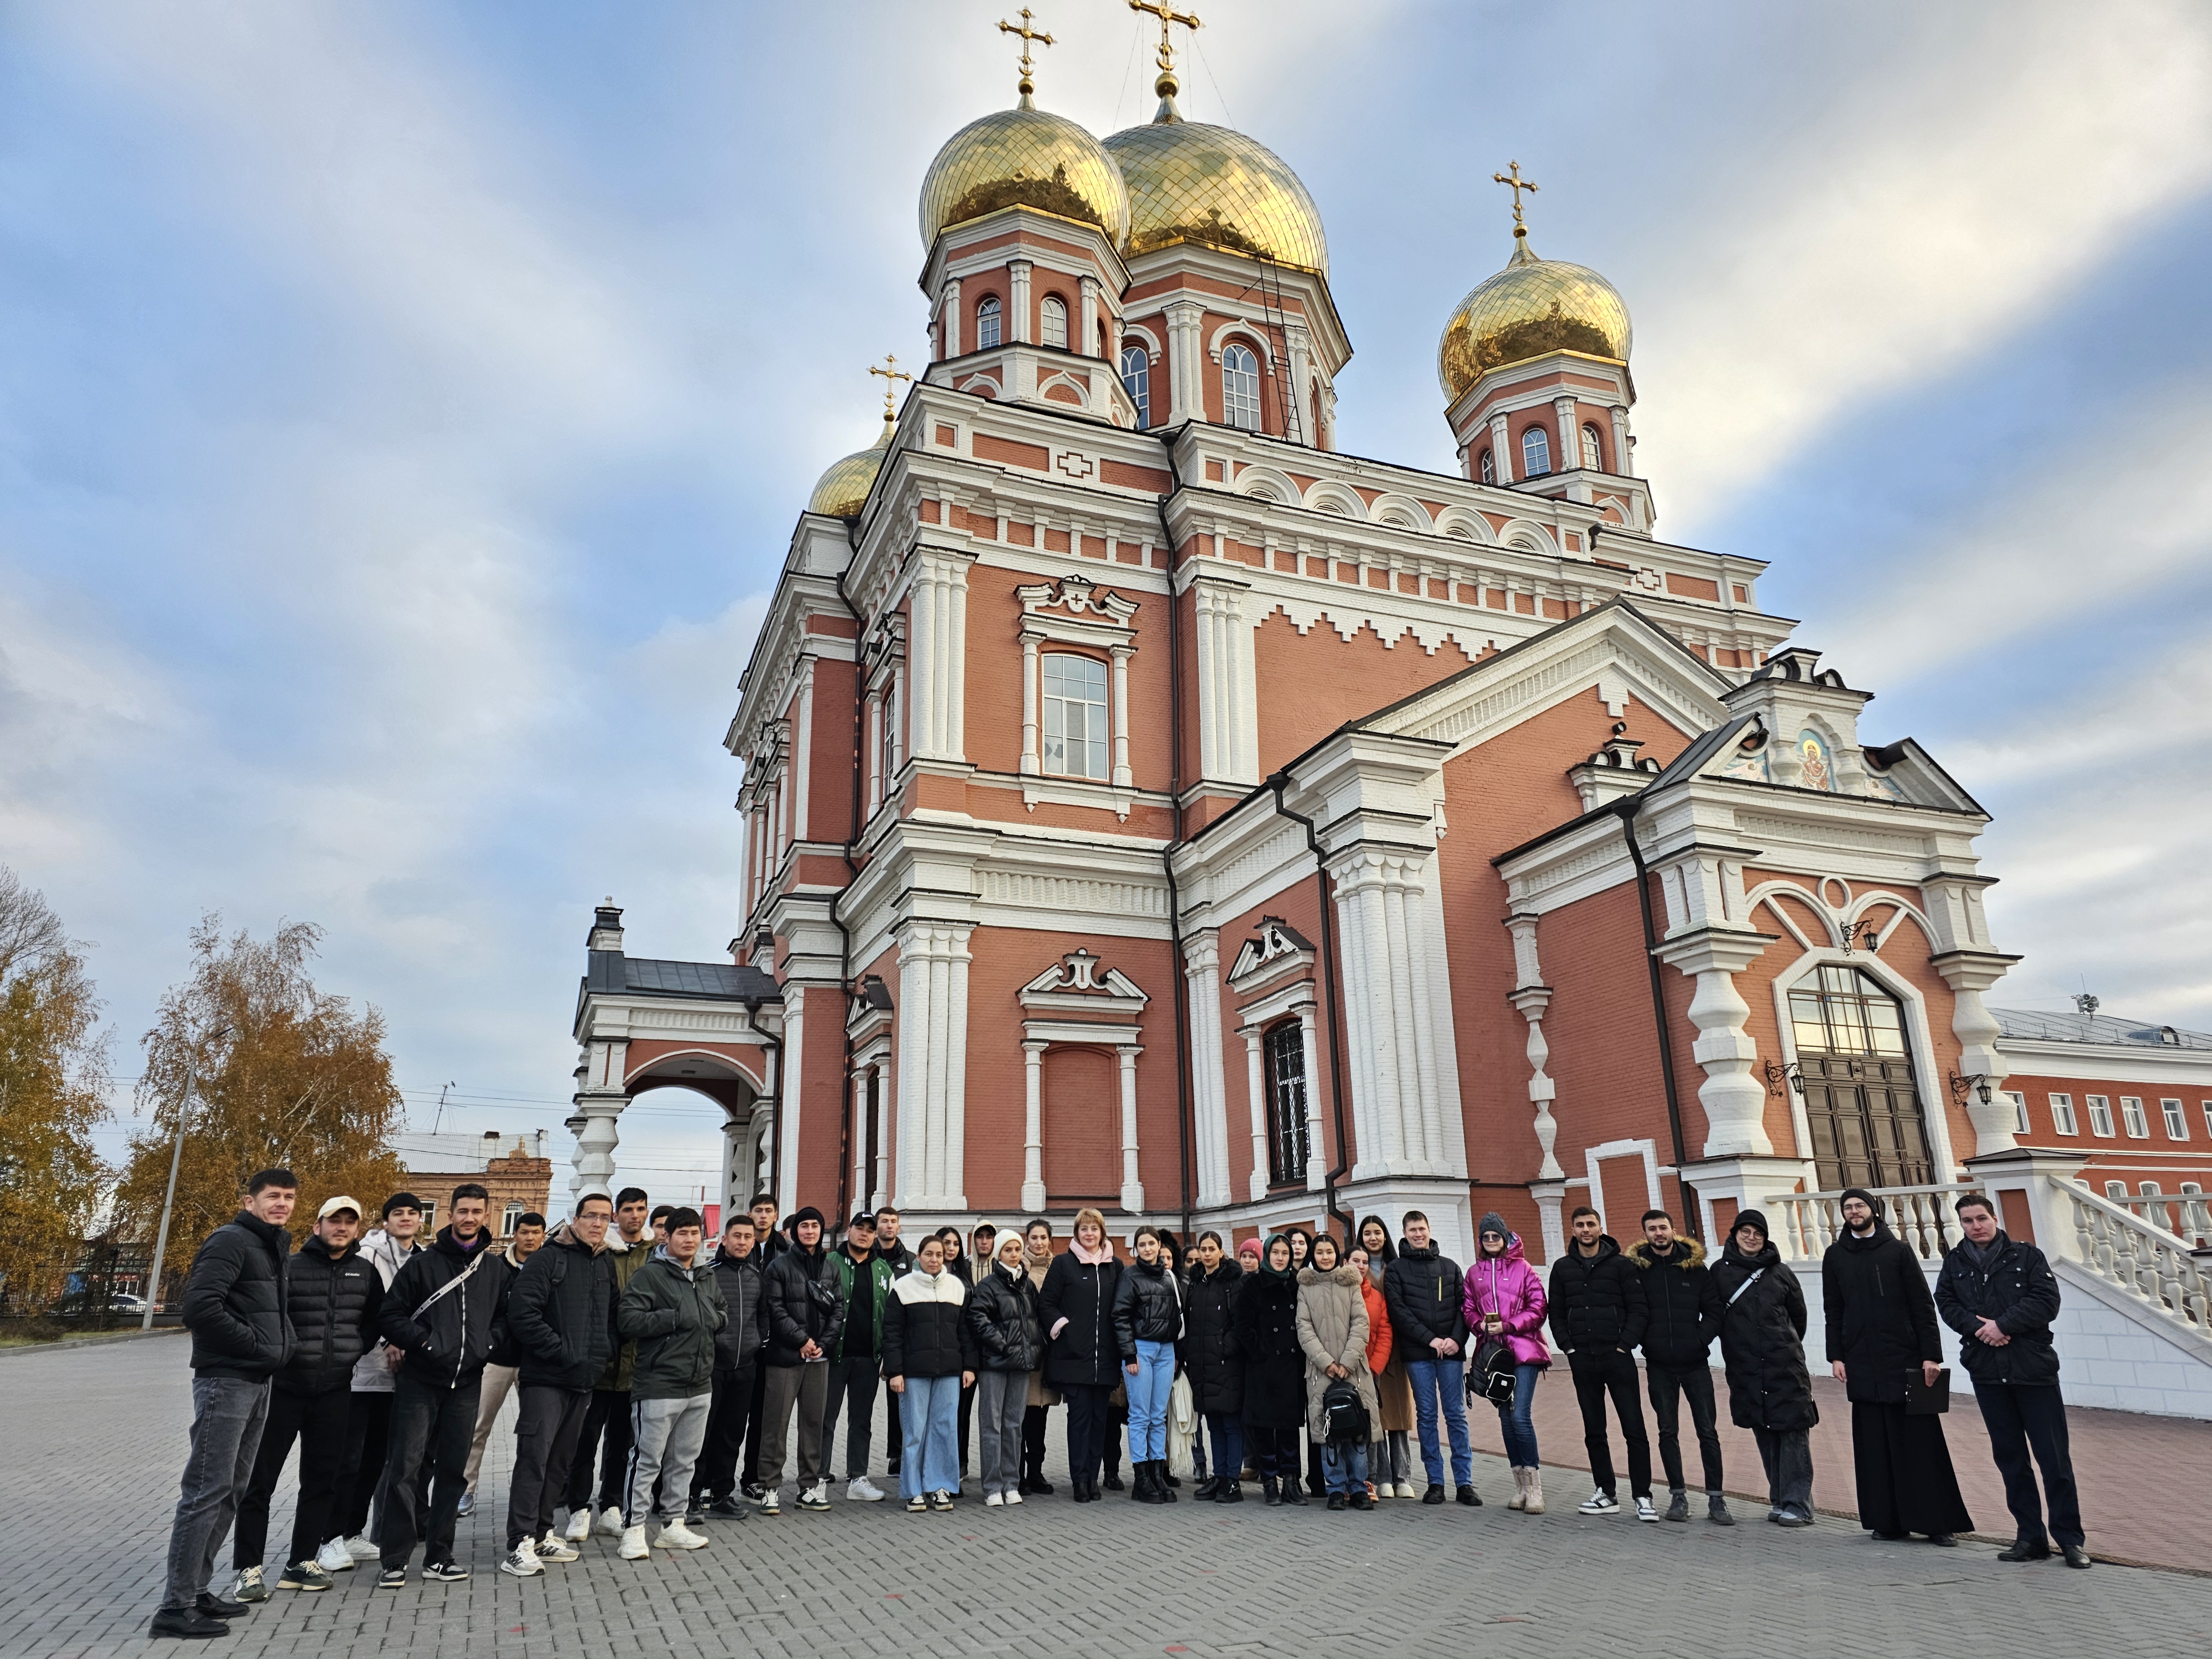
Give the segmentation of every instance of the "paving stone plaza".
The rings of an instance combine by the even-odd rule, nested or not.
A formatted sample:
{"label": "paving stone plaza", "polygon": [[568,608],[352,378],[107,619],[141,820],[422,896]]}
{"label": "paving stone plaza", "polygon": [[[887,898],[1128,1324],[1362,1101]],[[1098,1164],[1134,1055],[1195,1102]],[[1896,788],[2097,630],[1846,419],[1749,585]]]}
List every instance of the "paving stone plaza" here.
{"label": "paving stone plaza", "polygon": [[[1877,1544],[1844,1520],[1790,1534],[1765,1525],[1747,1501],[1734,1530],[1577,1516],[1589,1479],[1568,1468],[1550,1474],[1551,1512],[1530,1520],[1501,1507],[1510,1485],[1501,1459],[1478,1460],[1480,1510],[1391,1502],[1372,1515],[1180,1504],[1166,1509],[1044,1498],[1005,1512],[968,1500],[951,1516],[910,1516],[891,1503],[715,1524],[708,1549],[628,1564],[595,1539],[578,1562],[520,1582],[495,1571],[510,1438],[496,1432],[486,1466],[484,1511],[462,1522],[459,1558],[475,1570],[471,1583],[378,1592],[366,1571],[343,1574],[328,1594],[278,1594],[209,1646],[214,1655],[332,1659],[528,1653],[558,1658],[809,1655],[836,1659],[979,1655],[1260,1655],[1696,1653],[1702,1659],[1761,1659],[1838,1650],[1878,1654],[2048,1655],[2124,1648],[2131,1659],[2203,1655],[2212,1644],[2212,1577],[2102,1565],[2088,1572],[1997,1563],[1995,1545]],[[8,1407],[0,1498],[13,1523],[0,1589],[0,1655],[50,1657],[179,1650],[148,1641],[189,1421],[189,1374],[180,1339],[155,1339],[0,1358]],[[2180,1527],[2201,1533],[2200,1493],[2148,1494]],[[290,1475],[271,1514],[273,1539],[289,1525]]]}

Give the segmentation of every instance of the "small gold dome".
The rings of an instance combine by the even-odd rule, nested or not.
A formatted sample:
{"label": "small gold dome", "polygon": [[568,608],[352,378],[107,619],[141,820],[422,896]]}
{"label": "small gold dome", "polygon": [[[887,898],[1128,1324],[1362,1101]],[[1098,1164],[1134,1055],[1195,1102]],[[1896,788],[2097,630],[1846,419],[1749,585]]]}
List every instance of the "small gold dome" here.
{"label": "small gold dome", "polygon": [[858,517],[890,450],[896,423],[887,416],[881,435],[872,447],[840,459],[823,473],[809,500],[808,512],[838,518]]}
{"label": "small gold dome", "polygon": [[1225,127],[1182,121],[1170,103],[1163,105],[1162,119],[1111,135],[1103,143],[1127,179],[1131,205],[1127,252],[1137,254],[1178,243],[1194,242],[1261,257],[1325,276],[1328,266],[1326,241],[1317,207],[1297,175],[1279,158],[1255,140]]}
{"label": "small gold dome", "polygon": [[1443,331],[1438,350],[1439,380],[1449,399],[1455,400],[1489,369],[1563,349],[1626,362],[1633,340],[1631,319],[1620,295],[1601,275],[1583,266],[1536,257],[1524,236],[1516,235],[1515,252],[1504,269],[1474,289],[1455,308]]}
{"label": "small gold dome", "polygon": [[920,199],[920,227],[925,248],[933,247],[943,230],[1008,206],[1024,205],[1099,228],[1118,251],[1128,233],[1130,199],[1119,169],[1094,135],[1072,120],[1032,107],[1025,95],[1020,106],[988,114],[960,130],[943,145],[925,176]]}

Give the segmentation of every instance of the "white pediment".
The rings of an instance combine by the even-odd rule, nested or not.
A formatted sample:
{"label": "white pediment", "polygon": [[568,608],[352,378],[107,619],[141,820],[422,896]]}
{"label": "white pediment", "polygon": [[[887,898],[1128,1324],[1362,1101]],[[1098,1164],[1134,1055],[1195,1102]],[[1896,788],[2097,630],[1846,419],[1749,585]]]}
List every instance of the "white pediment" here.
{"label": "white pediment", "polygon": [[1310,965],[1316,957],[1311,944],[1279,917],[1263,916],[1256,933],[1241,946],[1227,979],[1231,988],[1243,993],[1290,969]]}
{"label": "white pediment", "polygon": [[1020,988],[1018,1000],[1024,1008],[1068,1012],[1092,1012],[1127,1018],[1141,1011],[1150,998],[1119,969],[1105,968],[1100,957],[1080,948],[1064,956]]}

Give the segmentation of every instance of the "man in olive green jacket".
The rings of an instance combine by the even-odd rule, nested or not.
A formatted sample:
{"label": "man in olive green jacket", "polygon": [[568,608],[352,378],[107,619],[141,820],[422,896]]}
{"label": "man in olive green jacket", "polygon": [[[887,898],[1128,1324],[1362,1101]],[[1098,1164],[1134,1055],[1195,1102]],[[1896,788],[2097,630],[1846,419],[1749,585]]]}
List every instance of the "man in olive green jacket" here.
{"label": "man in olive green jacket", "polygon": [[649,1557],[645,1528],[658,1490],[663,1527],[658,1540],[665,1547],[697,1548],[709,1540],[685,1525],[686,1503],[710,1415],[717,1334],[727,1324],[727,1310],[711,1263],[701,1258],[704,1222],[696,1210],[678,1207],[669,1215],[667,1243],[653,1249],[620,1297],[615,1316],[619,1334],[637,1347],[630,1388],[632,1449],[619,1556],[629,1560]]}

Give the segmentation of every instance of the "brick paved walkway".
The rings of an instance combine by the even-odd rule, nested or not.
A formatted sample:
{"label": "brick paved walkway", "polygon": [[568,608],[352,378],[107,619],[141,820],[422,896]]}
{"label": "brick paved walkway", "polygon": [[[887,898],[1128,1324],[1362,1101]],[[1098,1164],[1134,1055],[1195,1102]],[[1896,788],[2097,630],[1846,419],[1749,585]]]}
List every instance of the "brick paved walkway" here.
{"label": "brick paved walkway", "polygon": [[[1892,1654],[2091,1651],[2122,1636],[2131,1659],[2197,1659],[2212,1642],[2212,1579],[2119,1567],[2003,1566],[1987,1546],[1878,1545],[1844,1523],[1791,1534],[1754,1522],[1729,1530],[1576,1517],[1587,1479],[1558,1475],[1553,1512],[1531,1520],[1495,1506],[1506,1482],[1502,1465],[1487,1462],[1477,1477],[1494,1503],[1476,1512],[1394,1502],[1372,1516],[1192,1505],[1147,1510],[1118,1500],[1077,1509],[1061,1496],[1002,1512],[966,1502],[952,1516],[912,1516],[889,1504],[714,1526],[712,1548],[625,1564],[596,1540],[579,1563],[521,1583],[495,1573],[496,1515],[463,1522],[462,1557],[477,1570],[471,1583],[380,1593],[358,1571],[327,1595],[284,1595],[253,1611],[214,1654],[343,1659],[444,1656],[823,1656],[823,1659],[994,1654],[1131,1656],[1470,1651],[1579,1659],[1592,1652],[1695,1652],[1703,1659],[1770,1659],[1850,1646]],[[142,1635],[157,1594],[190,1399],[181,1344],[149,1342],[15,1358],[0,1374],[8,1398],[0,1502],[10,1528],[0,1594],[0,1656],[88,1656],[149,1650]],[[485,1490],[497,1490],[509,1441],[495,1436]],[[2202,1531],[2190,1504],[2160,1504],[2178,1523]],[[290,1506],[281,1496],[270,1535],[283,1536]]]}

